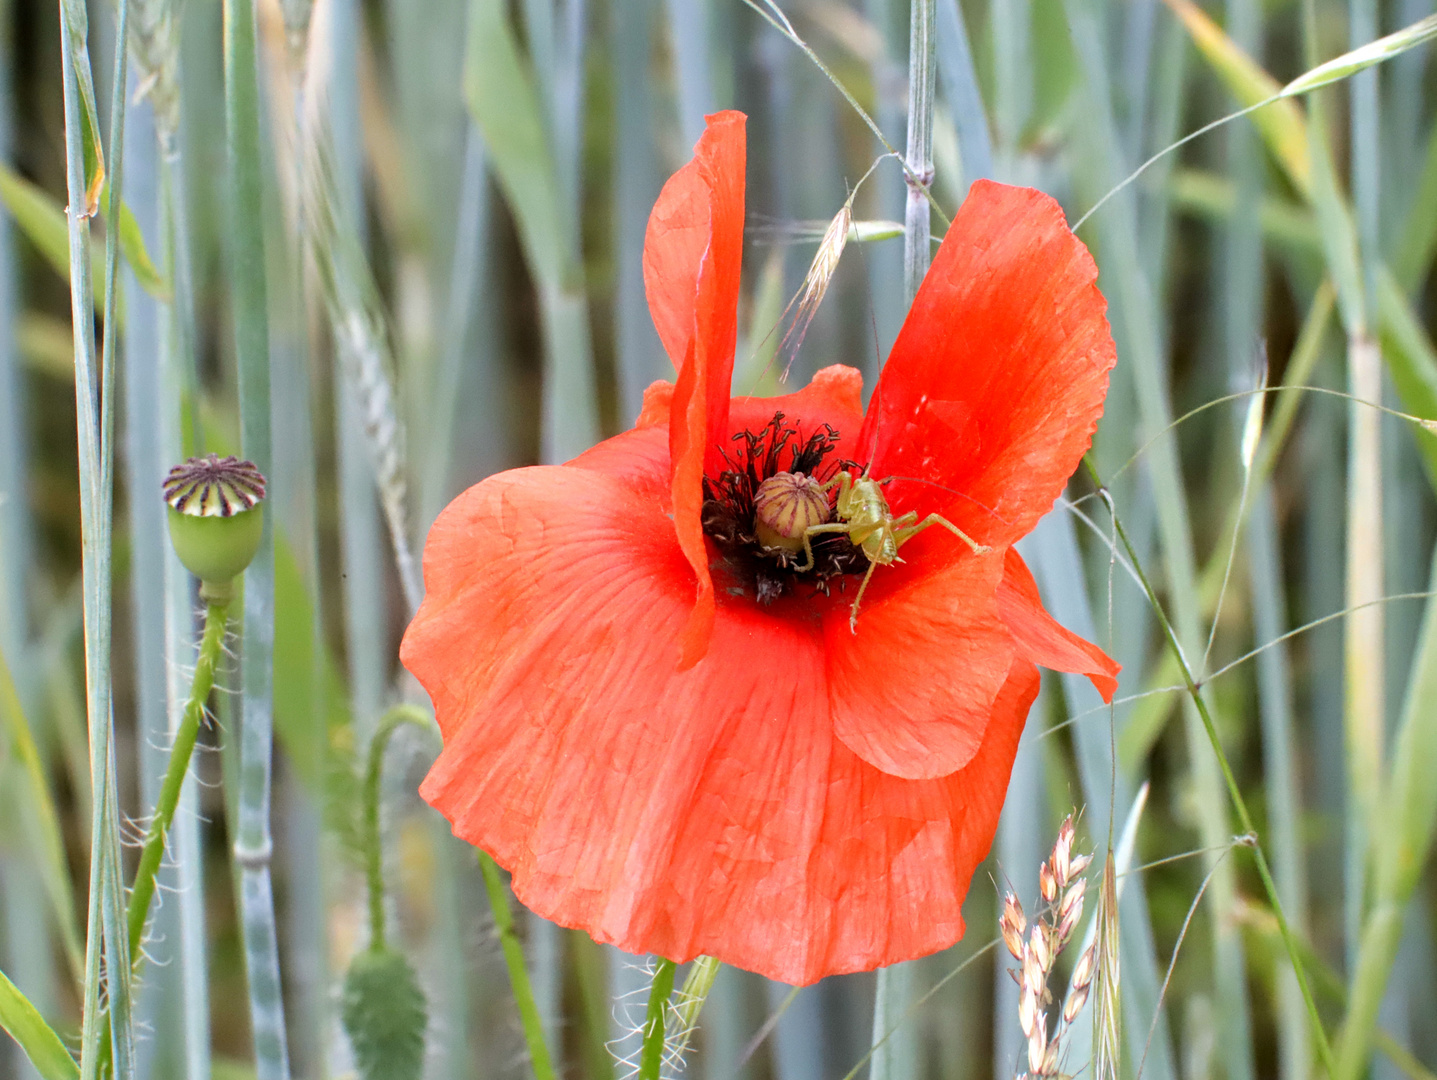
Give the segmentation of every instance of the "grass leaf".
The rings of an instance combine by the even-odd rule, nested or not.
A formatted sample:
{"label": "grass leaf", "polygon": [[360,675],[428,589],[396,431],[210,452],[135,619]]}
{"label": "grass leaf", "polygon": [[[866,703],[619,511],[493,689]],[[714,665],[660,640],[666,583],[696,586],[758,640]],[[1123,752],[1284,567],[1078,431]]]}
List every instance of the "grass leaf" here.
{"label": "grass leaf", "polygon": [[59,1037],[32,1004],[4,974],[0,971],[0,1024],[21,1048],[44,1080],[76,1080],[79,1076],[79,1068]]}
{"label": "grass leaf", "polygon": [[[46,261],[60,276],[69,278],[68,228],[64,207],[45,190],[21,176],[4,163],[0,161],[0,197],[20,228]],[[120,239],[122,252],[141,285],[157,300],[169,302],[171,295],[169,283],[155,265],[146,247],[142,231],[134,214],[122,201],[120,213]],[[103,244],[91,240],[92,280],[103,280]]]}
{"label": "grass leaf", "polygon": [[59,929],[67,962],[77,983],[83,982],[84,974],[83,948],[78,938],[73,890],[69,873],[60,821],[31,727],[25,715],[6,658],[0,652],[0,711],[11,733],[11,738],[30,785],[29,796],[21,800],[28,822],[28,838],[41,863],[41,875],[52,905],[54,920]]}
{"label": "grass leaf", "polygon": [[502,0],[473,0],[470,6],[469,46],[464,79],[467,103],[485,139],[497,177],[515,217],[524,251],[533,275],[542,286],[558,287],[563,283],[565,255],[564,230],[553,157],[547,140],[540,102],[532,72],[522,54]]}

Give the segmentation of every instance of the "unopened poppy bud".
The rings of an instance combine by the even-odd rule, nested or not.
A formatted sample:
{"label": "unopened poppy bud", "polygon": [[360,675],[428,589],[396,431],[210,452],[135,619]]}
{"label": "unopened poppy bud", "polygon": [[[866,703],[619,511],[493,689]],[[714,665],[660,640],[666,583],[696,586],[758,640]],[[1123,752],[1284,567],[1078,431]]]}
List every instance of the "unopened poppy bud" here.
{"label": "unopened poppy bud", "polygon": [[343,985],[340,1006],[342,1025],[350,1040],[359,1077],[363,1080],[419,1080],[423,1072],[428,1004],[412,967],[403,955],[385,948],[372,948],[358,953],[352,960]]}
{"label": "unopened poppy bud", "polygon": [[181,561],[211,592],[222,590],[251,563],[261,543],[265,478],[252,462],[211,454],[190,459],[170,470],[162,486],[168,507],[170,538]]}
{"label": "unopened poppy bud", "polygon": [[803,473],[779,472],[760,483],[754,498],[755,516],[755,532],[760,543],[766,548],[793,553],[802,551],[804,535],[808,528],[829,521],[830,509],[827,496],[818,482]]}

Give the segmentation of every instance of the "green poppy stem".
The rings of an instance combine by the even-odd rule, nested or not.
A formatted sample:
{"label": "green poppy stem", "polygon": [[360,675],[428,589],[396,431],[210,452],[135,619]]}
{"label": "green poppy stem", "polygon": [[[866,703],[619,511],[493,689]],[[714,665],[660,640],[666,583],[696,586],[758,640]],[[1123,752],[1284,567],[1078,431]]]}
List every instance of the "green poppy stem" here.
{"label": "green poppy stem", "polygon": [[397,729],[407,724],[426,729],[430,727],[429,717],[418,707],[411,705],[397,705],[385,713],[370,742],[367,768],[363,793],[365,858],[371,935],[369,948],[379,950],[385,948],[386,930],[385,921],[382,845],[380,827],[381,781],[384,756],[389,739]]}
{"label": "green poppy stem", "polygon": [[666,1037],[665,1024],[668,1002],[673,990],[677,965],[671,960],[660,958],[654,973],[643,1030],[643,1038],[637,1080],[659,1080],[663,1060]]}
{"label": "green poppy stem", "polygon": [[132,964],[139,964],[141,941],[155,889],[157,876],[205,711],[205,706],[213,686],[227,625],[230,600],[227,596],[207,602],[204,629],[189,696],[171,750],[168,764],[141,854],[128,906],[128,934]]}

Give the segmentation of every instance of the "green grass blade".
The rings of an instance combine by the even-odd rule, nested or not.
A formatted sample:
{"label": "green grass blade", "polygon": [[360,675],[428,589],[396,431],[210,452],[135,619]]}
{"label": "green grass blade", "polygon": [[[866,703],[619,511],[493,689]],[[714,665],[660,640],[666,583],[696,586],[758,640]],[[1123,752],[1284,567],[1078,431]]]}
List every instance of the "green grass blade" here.
{"label": "green grass blade", "polygon": [[[259,1080],[288,1080],[289,1065],[270,872],[271,853],[270,816],[274,618],[274,566],[273,515],[265,515],[261,549],[246,573],[244,592],[239,796],[234,858],[240,869],[240,903],[256,1067]],[[255,11],[250,0],[228,0],[224,5],[226,127],[230,174],[228,238],[243,454],[268,475],[272,472],[269,328],[265,258]]]}
{"label": "green grass blade", "polygon": [[[1373,836],[1375,854],[1372,899],[1364,922],[1351,983],[1350,1003],[1338,1041],[1335,1079],[1352,1080],[1365,1070],[1378,1012],[1400,944],[1404,913],[1437,834],[1437,786],[1430,781],[1437,768],[1437,726],[1430,721],[1437,704],[1437,605],[1428,602],[1388,770],[1382,786],[1381,819],[1384,827]],[[1437,583],[1437,566],[1434,562],[1432,582]]]}
{"label": "green grass blade", "polygon": [[550,464],[566,460],[596,442],[600,433],[582,268],[572,257],[577,248],[572,238],[577,223],[567,219],[534,78],[521,53],[501,0],[470,0],[469,52],[465,68],[465,97],[492,156],[494,170],[516,220],[525,256],[541,297],[545,356],[541,457]]}
{"label": "green grass blade", "polygon": [[[102,494],[102,525],[106,548],[111,548],[113,529],[115,378],[119,328],[119,260],[122,243],[124,138],[126,129],[128,0],[119,0],[113,80],[110,102],[110,148],[113,158],[109,177],[103,187],[106,233],[100,401],[100,490]],[[119,830],[119,781],[113,733],[113,688],[106,686],[110,709],[108,749],[110,760],[105,776],[106,815],[113,815],[115,826],[104,834],[104,925],[107,1002],[110,1018],[113,1076],[118,1080],[131,1080],[136,1075],[133,1017],[132,944],[125,930],[125,892]],[[112,581],[103,583],[104,626],[101,639],[107,651],[112,624]],[[110,680],[111,657],[106,658],[106,683]]]}
{"label": "green grass blade", "polygon": [[82,199],[78,202],[71,198],[71,205],[83,207],[82,216],[89,217],[100,211],[101,190],[106,178],[106,170],[94,84],[88,50],[88,20],[85,0],[61,0],[61,35],[65,39],[61,49],[72,59],[74,71],[74,86],[77,108],[75,114],[76,148],[81,154],[83,184]]}
{"label": "green grass blade", "polygon": [[939,74],[948,106],[953,116],[959,139],[966,182],[993,175],[992,148],[987,119],[979,88],[965,23],[957,0],[936,0],[937,57]]}
{"label": "green grass blade", "polygon": [[712,0],[666,0],[665,6],[677,85],[680,126],[685,147],[695,145],[704,130],[704,116],[714,108],[712,78],[710,69],[709,40]]}
{"label": "green grass blade", "polygon": [[1312,185],[1310,150],[1301,112],[1294,103],[1280,100],[1281,86],[1190,0],[1166,0],[1168,5],[1183,23],[1197,47],[1234,96],[1245,108],[1280,98],[1252,114],[1252,122],[1295,186],[1305,194]]}
{"label": "green grass blade", "polygon": [[[115,871],[120,831],[112,772],[114,758],[110,637],[112,493],[109,487],[113,398],[110,368],[96,369],[88,218],[78,212],[70,216],[68,229],[72,328],[75,356],[75,393],[79,448],[86,673],[92,809],[89,902],[81,1067],[86,1080],[98,1075],[101,1025],[100,958],[104,950],[108,975],[105,980],[113,1024],[107,1030],[117,1035],[116,1066],[129,1067],[128,958],[116,955],[125,948],[119,911],[123,903]],[[70,205],[88,210],[98,195],[103,169],[96,164],[98,154],[83,8],[67,2],[61,37],[66,130],[67,191]],[[107,349],[104,360],[113,362],[113,352]],[[113,289],[107,289],[107,301],[113,301]]]}
{"label": "green grass blade", "polygon": [[[68,227],[64,207],[40,187],[25,179],[4,163],[0,163],[0,197],[26,236],[57,273],[68,279],[69,267]],[[157,299],[168,301],[170,292],[169,283],[155,265],[146,246],[143,233],[131,208],[122,201],[119,222],[120,249],[141,287]],[[91,242],[92,278],[103,280],[103,245]],[[101,189],[102,200],[106,189]]]}
{"label": "green grass blade", "polygon": [[1405,291],[1409,292],[1415,288],[1430,269],[1434,252],[1437,248],[1437,121],[1433,122],[1428,133],[1421,172],[1414,186],[1410,211],[1400,234],[1400,240],[1392,262],[1393,272]]}
{"label": "green grass blade", "polygon": [[[615,350],[619,385],[620,423],[631,423],[640,413],[643,391],[651,382],[672,373],[648,311],[643,278],[642,255],[647,218],[660,190],[660,179],[649,119],[653,108],[649,74],[652,31],[656,4],[651,0],[634,0],[611,6],[612,29],[609,46],[612,55],[615,104],[613,127],[613,209],[614,233],[611,248],[615,262]],[[748,354],[740,350],[735,370],[741,367]]]}
{"label": "green grass blade", "polygon": [[1,971],[0,974],[0,1024],[21,1048],[44,1080],[78,1080],[81,1071],[59,1037],[30,1002]]}
{"label": "green grass blade", "polygon": [[4,651],[0,649],[0,712],[9,730],[10,742],[29,782],[29,791],[24,803],[32,819],[25,830],[34,849],[68,964],[76,985],[84,984],[83,948],[78,937],[75,902],[69,875],[61,824],[31,727],[25,715]]}

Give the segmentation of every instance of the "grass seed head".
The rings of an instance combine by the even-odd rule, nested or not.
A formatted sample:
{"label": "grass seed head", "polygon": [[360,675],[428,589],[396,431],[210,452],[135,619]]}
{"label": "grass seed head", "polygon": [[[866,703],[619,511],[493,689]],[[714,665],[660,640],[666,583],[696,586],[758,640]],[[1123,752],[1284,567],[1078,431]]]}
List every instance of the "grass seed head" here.
{"label": "grass seed head", "polygon": [[793,321],[783,339],[780,350],[792,362],[836,272],[852,226],[852,201],[846,201],[831,221],[823,236],[803,282]]}
{"label": "grass seed head", "polygon": [[1039,875],[1039,887],[1041,896],[1046,903],[1051,904],[1056,900],[1058,893],[1058,881],[1050,862],[1045,862],[1040,866]]}
{"label": "grass seed head", "polygon": [[1053,874],[1059,888],[1065,888],[1071,879],[1072,871],[1071,856],[1076,834],[1071,813],[1063,821],[1053,848],[1050,860]]}
{"label": "grass seed head", "polygon": [[1005,894],[1000,922],[1000,930],[1006,946],[1015,960],[1021,961],[1023,957],[1023,937],[1027,927],[1026,919],[1020,903],[1015,894],[1010,891]]}

